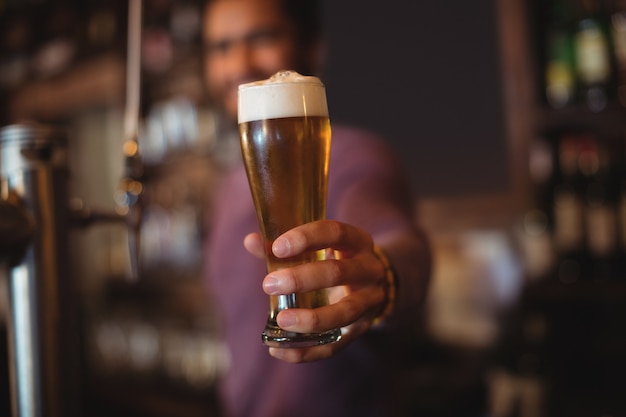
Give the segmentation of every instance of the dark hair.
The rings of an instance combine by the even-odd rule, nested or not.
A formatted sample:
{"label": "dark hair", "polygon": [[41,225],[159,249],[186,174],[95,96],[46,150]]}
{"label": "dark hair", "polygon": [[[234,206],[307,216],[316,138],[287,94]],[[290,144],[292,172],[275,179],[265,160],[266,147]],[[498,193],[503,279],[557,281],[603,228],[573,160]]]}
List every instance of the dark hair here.
{"label": "dark hair", "polygon": [[[297,31],[298,43],[306,48],[313,46],[320,38],[322,34],[322,28],[320,4],[319,0],[277,0],[284,13],[294,24]],[[217,0],[205,0],[205,8],[210,4]]]}

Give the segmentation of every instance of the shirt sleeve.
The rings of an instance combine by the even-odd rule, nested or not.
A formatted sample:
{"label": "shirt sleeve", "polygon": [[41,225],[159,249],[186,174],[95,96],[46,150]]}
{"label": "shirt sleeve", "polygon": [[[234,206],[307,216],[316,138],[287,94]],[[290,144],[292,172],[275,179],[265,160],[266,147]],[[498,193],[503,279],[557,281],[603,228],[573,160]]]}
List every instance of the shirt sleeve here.
{"label": "shirt sleeve", "polygon": [[397,279],[397,290],[396,305],[392,314],[380,327],[384,330],[413,328],[421,322],[425,297],[431,269],[431,254],[425,234],[418,225],[416,203],[409,179],[403,164],[381,138],[363,131],[338,129],[334,128],[329,179],[329,217],[363,228],[371,234],[375,244],[379,246],[389,258]]}

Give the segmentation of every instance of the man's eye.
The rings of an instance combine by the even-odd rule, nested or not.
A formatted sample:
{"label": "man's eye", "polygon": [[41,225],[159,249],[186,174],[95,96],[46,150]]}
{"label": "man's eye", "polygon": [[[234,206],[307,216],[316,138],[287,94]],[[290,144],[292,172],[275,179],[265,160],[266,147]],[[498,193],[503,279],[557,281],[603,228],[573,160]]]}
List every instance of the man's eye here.
{"label": "man's eye", "polygon": [[264,46],[269,45],[275,42],[279,39],[280,35],[279,31],[263,31],[261,32],[257,32],[252,34],[248,36],[246,40],[249,45],[256,46]]}
{"label": "man's eye", "polygon": [[216,55],[223,54],[227,53],[231,46],[232,46],[232,42],[228,41],[222,41],[218,42],[214,42],[206,45],[205,48],[205,53],[208,54],[212,54]]}
{"label": "man's eye", "polygon": [[277,30],[260,30],[248,34],[240,39],[227,39],[219,41],[210,42],[205,45],[205,54],[210,55],[226,55],[232,50],[234,46],[241,43],[250,47],[263,47],[271,45],[278,41],[283,36],[284,32]]}

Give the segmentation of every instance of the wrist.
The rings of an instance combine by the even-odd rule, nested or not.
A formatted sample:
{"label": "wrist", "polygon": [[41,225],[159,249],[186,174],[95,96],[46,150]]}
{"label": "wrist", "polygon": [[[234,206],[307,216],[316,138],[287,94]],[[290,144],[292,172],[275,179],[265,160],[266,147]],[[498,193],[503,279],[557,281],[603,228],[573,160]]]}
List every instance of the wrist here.
{"label": "wrist", "polygon": [[381,324],[390,316],[391,316],[395,308],[396,303],[398,282],[396,274],[387,256],[381,248],[375,245],[373,250],[375,255],[384,266],[384,272],[385,276],[384,289],[385,294],[384,303],[380,313],[374,318],[372,324],[375,326]]}

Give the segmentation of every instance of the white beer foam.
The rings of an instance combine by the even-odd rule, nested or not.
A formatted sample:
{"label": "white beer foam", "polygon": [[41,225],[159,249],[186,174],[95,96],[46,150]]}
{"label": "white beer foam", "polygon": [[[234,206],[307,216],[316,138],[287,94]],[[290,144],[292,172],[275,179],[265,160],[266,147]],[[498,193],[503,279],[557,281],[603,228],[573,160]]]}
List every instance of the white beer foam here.
{"label": "white beer foam", "polygon": [[258,120],[305,116],[328,116],[328,111],[324,84],[318,78],[311,76],[305,76],[293,71],[280,71],[268,79],[240,85],[238,89],[238,122],[243,123]]}

